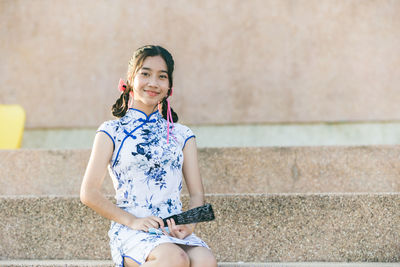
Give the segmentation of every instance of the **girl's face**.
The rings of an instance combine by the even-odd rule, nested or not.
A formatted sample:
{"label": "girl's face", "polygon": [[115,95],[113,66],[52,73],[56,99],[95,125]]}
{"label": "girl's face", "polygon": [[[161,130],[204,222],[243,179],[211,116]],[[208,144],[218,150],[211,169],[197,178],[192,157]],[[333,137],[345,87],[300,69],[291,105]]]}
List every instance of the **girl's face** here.
{"label": "girl's face", "polygon": [[142,66],[137,72],[133,79],[133,88],[134,92],[133,101],[133,105],[137,107],[147,108],[151,108],[151,111],[165,96],[166,98],[169,88],[169,79],[167,70],[167,66],[164,60],[161,56],[148,56],[144,61]]}

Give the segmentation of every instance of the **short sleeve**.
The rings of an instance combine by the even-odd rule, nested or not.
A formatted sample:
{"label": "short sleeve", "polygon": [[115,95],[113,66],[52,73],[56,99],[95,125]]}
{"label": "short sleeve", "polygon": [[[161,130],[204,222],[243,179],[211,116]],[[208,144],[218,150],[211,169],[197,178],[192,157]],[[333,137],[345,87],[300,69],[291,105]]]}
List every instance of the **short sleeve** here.
{"label": "short sleeve", "polygon": [[113,136],[115,136],[114,131],[114,127],[112,125],[112,121],[107,121],[103,123],[102,123],[97,130],[96,133],[98,132],[102,132],[106,134],[110,138],[113,143],[113,149],[115,149],[115,141]]}
{"label": "short sleeve", "polygon": [[195,138],[195,136],[191,129],[189,127],[185,126],[183,126],[183,131],[182,131],[184,143],[182,149],[185,147],[187,141],[192,138]]}

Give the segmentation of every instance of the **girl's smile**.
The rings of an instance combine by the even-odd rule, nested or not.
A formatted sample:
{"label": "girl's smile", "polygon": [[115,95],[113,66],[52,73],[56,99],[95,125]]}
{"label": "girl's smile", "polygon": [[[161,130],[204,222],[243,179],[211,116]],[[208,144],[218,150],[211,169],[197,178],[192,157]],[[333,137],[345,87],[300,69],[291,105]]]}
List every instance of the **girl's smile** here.
{"label": "girl's smile", "polygon": [[143,91],[147,92],[148,95],[153,97],[158,95],[161,93],[149,90],[145,90]]}
{"label": "girl's smile", "polygon": [[133,86],[133,102],[132,107],[139,109],[143,111],[148,114],[152,113],[157,104],[162,101],[165,96],[166,98],[169,88],[169,82],[166,62],[164,60],[161,56],[150,56],[145,59],[141,68],[137,72],[134,77],[132,82]]}

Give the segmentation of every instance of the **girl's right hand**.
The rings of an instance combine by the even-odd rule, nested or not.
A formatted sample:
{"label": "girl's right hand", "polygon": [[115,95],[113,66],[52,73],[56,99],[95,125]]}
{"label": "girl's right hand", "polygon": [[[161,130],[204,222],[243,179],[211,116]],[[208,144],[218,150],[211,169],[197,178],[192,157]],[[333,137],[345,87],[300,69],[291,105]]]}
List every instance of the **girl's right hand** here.
{"label": "girl's right hand", "polygon": [[164,224],[162,219],[158,217],[154,216],[147,216],[149,217],[140,218],[136,218],[127,226],[131,228],[131,229],[144,231],[147,232],[149,228],[154,228],[156,229],[161,228],[164,232]]}

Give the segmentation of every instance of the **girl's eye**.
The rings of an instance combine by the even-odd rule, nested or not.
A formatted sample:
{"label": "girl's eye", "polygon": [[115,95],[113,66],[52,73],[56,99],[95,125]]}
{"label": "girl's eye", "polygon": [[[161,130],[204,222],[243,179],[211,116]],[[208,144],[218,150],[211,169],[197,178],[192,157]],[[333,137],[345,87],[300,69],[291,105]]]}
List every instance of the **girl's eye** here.
{"label": "girl's eye", "polygon": [[168,77],[165,75],[160,75],[161,80],[162,79],[166,79]]}
{"label": "girl's eye", "polygon": [[149,76],[149,73],[145,72],[144,72],[141,73],[142,76],[147,76],[145,77]]}

